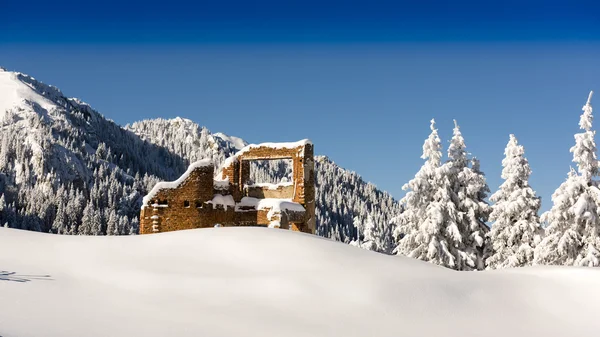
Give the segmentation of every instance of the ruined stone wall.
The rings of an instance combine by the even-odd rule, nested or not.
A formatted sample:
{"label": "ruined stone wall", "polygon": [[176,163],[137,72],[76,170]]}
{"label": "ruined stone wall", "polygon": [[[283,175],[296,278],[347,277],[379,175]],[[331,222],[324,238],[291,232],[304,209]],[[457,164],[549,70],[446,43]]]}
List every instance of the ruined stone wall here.
{"label": "ruined stone wall", "polygon": [[[236,202],[239,202],[245,194],[243,189],[244,185],[248,182],[250,174],[250,161],[256,160],[292,159],[293,175],[293,192],[291,197],[292,201],[296,202],[304,206],[306,210],[304,219],[294,224],[294,228],[297,228],[305,232],[314,233],[316,227],[315,208],[315,185],[314,162],[314,149],[312,144],[308,143],[294,148],[276,148],[265,146],[261,146],[252,148],[236,155],[236,160],[231,161],[222,171],[222,178],[230,180],[230,190]],[[259,191],[253,190],[253,195],[258,195]]]}
{"label": "ruined stone wall", "polygon": [[262,199],[263,198],[269,198],[292,199],[294,196],[294,185],[284,185],[282,186],[278,186],[274,189],[266,186],[254,186],[246,188],[244,194],[246,196]]}
{"label": "ruined stone wall", "polygon": [[314,148],[312,144],[304,149],[304,157],[299,162],[299,166],[303,166],[301,179],[302,183],[299,189],[302,192],[297,193],[297,202],[303,205],[306,210],[304,222],[301,226],[305,226],[305,228],[299,229],[304,232],[308,232],[314,234],[316,229],[316,217],[315,212],[316,202],[315,204],[316,193],[314,165]]}
{"label": "ruined stone wall", "polygon": [[[140,215],[140,234],[145,234],[195,228],[212,227],[216,224],[227,226],[268,226],[273,220],[280,221],[282,227],[310,233],[315,232],[315,191],[313,149],[312,144],[308,143],[294,148],[255,147],[241,153],[222,170],[222,178],[229,180],[229,190],[223,190],[223,184],[216,184],[213,176],[215,167],[211,166],[196,167],[177,187],[159,189],[142,209]],[[286,159],[293,159],[293,186],[278,186],[275,190],[259,187],[253,187],[244,192],[244,186],[249,177],[251,160]],[[236,211],[234,207],[209,204],[215,194],[230,194],[237,204],[246,195],[257,198],[287,198],[304,206],[306,212],[294,212],[288,211],[268,218],[269,209]]]}
{"label": "ruined stone wall", "polygon": [[188,229],[208,226],[206,217],[202,215],[205,202],[212,200],[213,196],[213,182],[214,166],[205,166],[194,169],[186,179],[176,188],[167,188],[159,190],[145,207],[142,209],[140,223],[140,234],[144,234],[156,232],[162,232],[181,229]]}

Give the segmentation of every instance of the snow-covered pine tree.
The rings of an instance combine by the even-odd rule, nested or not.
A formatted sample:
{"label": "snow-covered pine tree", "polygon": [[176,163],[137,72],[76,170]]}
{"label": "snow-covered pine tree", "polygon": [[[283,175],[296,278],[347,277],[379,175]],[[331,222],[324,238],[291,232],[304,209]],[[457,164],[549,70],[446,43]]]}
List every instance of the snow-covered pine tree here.
{"label": "snow-covered pine tree", "polygon": [[364,225],[361,218],[359,216],[355,216],[352,223],[356,233],[356,239],[349,242],[349,245],[357,247],[361,247],[362,243],[361,239],[364,228]]}
{"label": "snow-covered pine tree", "polygon": [[9,227],[9,221],[11,218],[11,212],[10,205],[7,204],[4,194],[0,194],[0,224],[4,224],[4,227],[7,228]]}
{"label": "snow-covered pine tree", "polygon": [[453,130],[453,134],[448,151],[449,160],[442,166],[446,168],[447,178],[451,187],[451,198],[456,210],[456,217],[450,221],[456,223],[461,234],[462,238],[456,248],[461,257],[459,261],[464,262],[457,265],[457,270],[484,270],[485,235],[489,229],[485,224],[491,211],[490,207],[485,200],[489,191],[484,174],[480,170],[479,161],[475,158],[469,159],[466,150],[466,146],[458,124],[454,121],[455,126]]}
{"label": "snow-covered pine tree", "polygon": [[2,218],[5,224],[9,225],[4,227],[14,228],[18,228],[16,225],[16,216],[17,218],[16,209],[13,202],[12,204],[7,204],[3,211]]}
{"label": "snow-covered pine tree", "polygon": [[491,252],[486,261],[487,268],[492,269],[528,266],[532,264],[534,256],[534,249],[540,241],[543,235],[538,214],[541,204],[540,199],[528,183],[531,171],[528,161],[524,155],[524,147],[518,144],[517,138],[512,133],[504,152],[505,156],[502,162],[503,169],[501,176],[504,181],[490,199],[494,204],[489,219],[494,222],[487,236],[490,241],[490,247]]}
{"label": "snow-covered pine tree", "polygon": [[61,203],[59,203],[55,219],[54,220],[51,230],[52,233],[59,234],[64,234],[68,233],[68,230],[66,229],[68,225],[68,219],[67,212],[64,205]]}
{"label": "snow-covered pine tree", "polygon": [[96,218],[95,219],[96,212],[92,201],[88,202],[83,211],[82,222],[78,229],[78,235],[93,235],[94,233],[95,222]]}
{"label": "snow-covered pine tree", "polygon": [[376,224],[371,214],[368,214],[366,219],[363,225],[363,240],[361,248],[368,250],[379,252],[384,251],[384,237],[383,228]]}
{"label": "snow-covered pine tree", "polygon": [[5,199],[4,194],[0,194],[0,221],[4,220],[4,211],[7,207]]}
{"label": "snow-covered pine tree", "polygon": [[450,183],[448,179],[447,165],[441,166],[441,142],[435,127],[435,121],[431,120],[431,127],[432,132],[424,144],[422,158],[427,160],[413,179],[403,186],[403,189],[408,191],[406,195],[400,202],[406,206],[404,212],[397,217],[397,225],[394,235],[398,243],[396,253],[455,269],[463,269],[465,263],[463,254],[460,250],[462,246],[462,235],[456,223],[457,211],[455,205],[451,199]]}
{"label": "snow-covered pine tree", "polygon": [[129,234],[126,230],[130,227],[129,223],[129,219],[125,216],[119,216],[118,225],[118,229],[117,227],[118,233],[117,235],[125,235]]}
{"label": "snow-covered pine tree", "polygon": [[587,102],[584,106],[579,125],[584,132],[575,135],[576,144],[570,150],[573,154],[573,160],[577,165],[577,172],[572,168],[566,181],[559,186],[552,196],[553,206],[550,210],[542,215],[542,221],[547,222],[546,236],[536,248],[534,264],[543,264],[587,266],[600,266],[600,195],[599,182],[593,178],[598,177],[598,164],[594,136],[596,132],[591,130],[593,118],[591,100],[593,92],[590,92]]}
{"label": "snow-covered pine tree", "polygon": [[118,225],[119,227],[119,221],[118,216],[114,210],[112,209],[111,209],[106,212],[108,213],[107,220],[107,224],[106,235],[119,235],[119,230]]}
{"label": "snow-covered pine tree", "polygon": [[129,235],[135,235],[139,233],[139,221],[137,217],[135,217],[132,221],[131,219],[131,224],[129,228]]}
{"label": "snow-covered pine tree", "polygon": [[441,142],[435,124],[435,120],[432,118],[430,127],[431,131],[429,136],[425,141],[423,145],[423,153],[421,157],[425,162],[412,180],[402,186],[403,190],[408,191],[404,197],[399,201],[404,207],[404,212],[399,215],[396,219],[396,227],[394,232],[394,236],[398,244],[395,250],[397,254],[411,256],[412,252],[418,249],[422,243],[422,237],[418,236],[419,232],[421,219],[425,219],[426,215],[426,208],[433,199],[434,189],[432,185],[435,170],[441,166]]}

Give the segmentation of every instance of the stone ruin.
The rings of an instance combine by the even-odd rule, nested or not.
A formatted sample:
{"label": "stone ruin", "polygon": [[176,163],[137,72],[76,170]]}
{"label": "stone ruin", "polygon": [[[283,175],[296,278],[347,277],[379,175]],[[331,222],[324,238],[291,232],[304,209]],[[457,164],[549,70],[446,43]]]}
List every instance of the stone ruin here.
{"label": "stone ruin", "polygon": [[[316,225],[315,214],[315,186],[313,145],[308,139],[293,143],[266,143],[247,146],[226,160],[216,176],[213,161],[206,159],[192,163],[184,174],[174,182],[158,182],[146,197],[144,197],[140,217],[140,234],[146,234],[188,229],[224,226],[260,226],[282,228],[314,234]],[[292,159],[292,181],[273,184],[255,184],[250,181],[250,165],[252,161],[273,160]]]}

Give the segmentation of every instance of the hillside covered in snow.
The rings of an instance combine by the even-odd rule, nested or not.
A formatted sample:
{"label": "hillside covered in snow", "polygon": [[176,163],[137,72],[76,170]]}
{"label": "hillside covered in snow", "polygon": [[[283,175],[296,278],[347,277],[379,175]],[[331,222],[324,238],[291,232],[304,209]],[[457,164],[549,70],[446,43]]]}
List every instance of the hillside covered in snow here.
{"label": "hillside covered in snow", "polygon": [[[112,235],[133,234],[137,232],[139,210],[142,198],[158,181],[175,179],[184,172],[190,162],[207,157],[218,166],[228,157],[247,144],[246,140],[220,133],[212,133],[206,128],[183,118],[145,120],[122,127],[105,118],[87,104],[64,95],[58,88],[44,84],[25,74],[0,69],[0,226],[61,234]],[[400,210],[398,203],[388,194],[380,191],[373,185],[364,181],[355,173],[342,169],[326,157],[319,157],[316,161],[318,234],[346,242],[355,239],[354,218],[373,217],[391,245],[391,220]],[[271,173],[262,167],[265,176]],[[390,247],[383,247],[383,251],[389,252]]]}
{"label": "hillside covered in snow", "polygon": [[99,237],[63,236],[0,228],[0,335],[5,337],[154,336],[455,336],[521,337],[542,336],[597,336],[600,325],[597,314],[600,310],[600,271],[596,268],[553,267],[533,267],[468,273],[454,271],[428,263],[404,257],[382,255],[306,234],[263,228],[222,228],[182,231],[152,235]]}

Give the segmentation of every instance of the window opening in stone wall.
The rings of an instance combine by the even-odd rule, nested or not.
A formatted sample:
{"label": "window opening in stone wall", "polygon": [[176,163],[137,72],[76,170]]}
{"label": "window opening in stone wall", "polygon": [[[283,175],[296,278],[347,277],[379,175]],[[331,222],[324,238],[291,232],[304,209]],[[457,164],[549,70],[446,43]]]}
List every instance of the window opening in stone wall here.
{"label": "window opening in stone wall", "polygon": [[293,181],[293,161],[290,157],[285,159],[271,159],[251,160],[249,164],[250,168],[249,181],[244,183],[249,185],[258,184],[278,184],[287,183],[291,184]]}
{"label": "window opening in stone wall", "polygon": [[187,200],[185,200],[184,203],[184,207],[188,208],[189,206],[190,208],[190,202]]}

